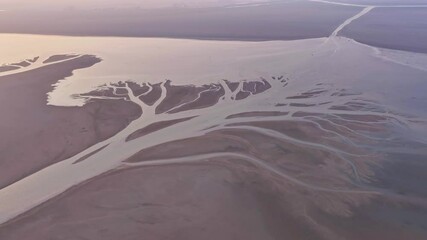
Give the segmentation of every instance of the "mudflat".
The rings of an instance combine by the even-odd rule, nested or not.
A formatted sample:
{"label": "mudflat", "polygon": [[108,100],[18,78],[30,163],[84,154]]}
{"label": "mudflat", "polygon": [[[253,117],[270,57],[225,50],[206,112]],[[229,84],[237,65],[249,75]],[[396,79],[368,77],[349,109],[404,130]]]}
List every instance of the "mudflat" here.
{"label": "mudflat", "polygon": [[425,20],[427,17],[427,8],[420,8],[415,7],[411,8],[378,8],[374,9],[364,17],[357,20],[347,28],[343,29],[341,35],[354,39],[359,42],[383,48],[395,49],[399,50],[416,52],[427,53],[427,24]]}
{"label": "mudflat", "polygon": [[107,102],[103,100],[89,103],[84,108],[72,107],[59,107],[47,105],[47,93],[53,89],[53,85],[59,80],[71,76],[74,70],[89,67],[101,61],[97,57],[86,55],[69,61],[55,64],[29,71],[6,76],[0,77],[0,110],[1,114],[0,129],[1,133],[0,144],[1,160],[0,189],[47,166],[65,159],[106,138],[113,135],[123,128],[139,114],[139,109],[132,104],[122,101]]}
{"label": "mudflat", "polygon": [[[427,73],[427,58],[425,54],[383,49],[363,44],[340,34],[381,7],[362,4],[381,4],[381,0],[354,0],[360,4],[342,5],[354,1],[344,0],[339,2],[326,1],[236,5],[222,8],[177,8],[172,16],[169,9],[155,9],[141,29],[156,29],[155,36],[167,33],[174,37],[235,39],[258,40],[272,36],[286,39],[325,36],[329,37],[288,41],[212,41],[189,39],[74,37],[5,34],[0,37],[0,50],[4,56],[0,76],[0,239],[110,239],[135,240],[143,237],[151,239],[283,239],[312,240],[407,239],[424,240],[427,235],[427,192],[423,184],[426,179]],[[133,21],[143,21],[140,9],[118,8],[114,9],[75,10],[76,18],[70,18],[70,12],[63,10],[64,18],[57,17],[71,36],[88,26],[89,34],[128,34],[136,29]],[[46,30],[55,29],[56,22],[48,21],[59,12],[38,10],[27,15]],[[6,11],[11,20],[24,11]],[[105,27],[110,21],[108,17],[115,18],[109,30]],[[272,35],[267,23],[280,33]],[[100,24],[99,32],[94,31],[92,23]],[[356,11],[337,21],[349,11]],[[27,27],[34,23],[20,21]],[[176,26],[176,30],[163,27]]]}

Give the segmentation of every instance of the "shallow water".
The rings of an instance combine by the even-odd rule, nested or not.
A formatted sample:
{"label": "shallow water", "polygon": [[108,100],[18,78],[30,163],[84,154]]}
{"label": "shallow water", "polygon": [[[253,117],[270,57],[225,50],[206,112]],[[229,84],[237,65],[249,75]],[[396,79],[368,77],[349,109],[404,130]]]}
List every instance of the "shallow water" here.
{"label": "shallow water", "polygon": [[102,62],[90,68],[76,71],[73,77],[60,83],[56,91],[51,95],[50,104],[59,105],[78,105],[83,103],[66,97],[72,94],[89,92],[98,86],[110,82],[115,82],[131,80],[137,82],[159,82],[169,78],[176,83],[185,84],[200,84],[216,82],[222,79],[238,80],[249,79],[257,79],[271,75],[282,75],[301,61],[305,61],[318,46],[323,43],[324,39],[317,39],[293,41],[250,42],[211,41],[144,38],[106,38],[84,37],[43,36],[31,35],[0,35],[0,50],[1,54],[0,63],[11,63],[39,56],[44,59],[56,54],[92,54],[102,58]]}

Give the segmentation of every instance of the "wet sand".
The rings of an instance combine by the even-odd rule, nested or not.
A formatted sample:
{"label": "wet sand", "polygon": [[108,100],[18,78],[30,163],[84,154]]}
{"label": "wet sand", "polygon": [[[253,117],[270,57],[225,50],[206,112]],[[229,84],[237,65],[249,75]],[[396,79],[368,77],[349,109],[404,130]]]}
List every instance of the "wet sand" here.
{"label": "wet sand", "polygon": [[[318,107],[303,103],[327,95],[332,96],[331,100],[356,97],[360,100],[360,95],[343,94],[339,89],[324,90],[320,89],[288,93],[298,98],[287,98],[283,90],[289,86],[277,78],[269,80],[267,89],[254,89],[258,82],[247,81],[236,85],[227,81],[202,87],[173,85],[168,81],[149,87],[132,83],[107,84],[96,91],[80,96],[92,99],[81,108],[46,106],[46,92],[51,90],[51,83],[70,75],[73,70],[90,66],[100,60],[92,56],[83,56],[79,58],[2,78],[4,95],[16,87],[26,96],[33,96],[39,100],[15,98],[15,103],[19,110],[26,107],[50,114],[41,118],[27,118],[32,129],[53,134],[46,135],[25,131],[35,137],[19,143],[31,154],[27,159],[37,159],[39,146],[53,146],[38,159],[47,160],[39,165],[27,164],[31,168],[7,169],[16,174],[30,172],[64,158],[46,159],[49,150],[81,151],[89,141],[97,142],[120,130],[131,120],[141,114],[136,106],[139,101],[148,122],[169,109],[182,105],[181,111],[172,112],[178,116],[196,116],[178,121],[155,121],[151,124],[142,120],[140,129],[123,135],[124,139],[142,149],[117,168],[82,183],[0,226],[0,238],[11,239],[31,238],[37,240],[64,238],[115,239],[138,239],[142,236],[157,239],[280,239],[286,237],[303,240],[320,239],[360,239],[355,229],[361,229],[364,239],[376,239],[380,237],[422,239],[426,234],[420,221],[409,222],[415,226],[408,226],[401,214],[405,213],[423,219],[415,210],[425,211],[427,204],[418,192],[410,190],[412,185],[408,184],[398,188],[390,188],[380,184],[380,175],[373,166],[382,166],[389,158],[363,145],[382,146],[386,134],[395,134],[390,126],[395,116],[381,115],[381,107],[374,108],[369,102],[339,101],[329,104],[323,113],[304,112]],[[209,110],[216,117],[224,114],[224,121],[231,121],[222,127],[215,126],[204,134],[186,138],[180,135],[198,124],[196,111],[202,111],[206,108],[201,123],[209,121]],[[280,99],[287,99],[294,112],[270,111],[261,106],[258,111],[246,111],[245,103],[252,105],[272,93],[279,93]],[[109,159],[97,159],[93,157],[111,146],[104,145],[72,163],[73,168],[98,160],[102,163]],[[140,144],[153,141],[168,134],[177,139],[145,148]],[[39,93],[21,88],[46,80]],[[226,112],[231,103],[238,104],[240,113]],[[61,146],[56,134],[67,137],[70,141]],[[64,118],[94,127],[69,125]],[[384,227],[401,230],[392,235],[384,231]],[[120,145],[113,141],[113,151],[121,152]],[[354,106],[350,109],[336,110],[333,106]],[[244,98],[236,99],[239,92],[251,93]],[[137,165],[154,161],[153,166],[140,167]],[[199,94],[204,91],[211,94],[206,100]],[[385,208],[384,212],[371,213],[371,209]],[[38,114],[24,108],[21,114]],[[264,118],[276,118],[276,121],[259,121]],[[122,97],[133,102],[127,102],[111,97]],[[375,131],[385,136],[376,140]],[[174,101],[177,93],[184,102]],[[22,127],[9,119],[10,126]],[[386,143],[402,144],[400,139]],[[16,136],[4,130],[12,140]],[[76,129],[81,129],[78,135],[73,135]],[[41,124],[49,128],[39,130]],[[232,102],[220,105],[226,99]],[[201,107],[206,101],[212,104]],[[8,114],[14,116],[15,108]],[[46,74],[53,78],[48,82]],[[155,110],[164,103],[159,112]],[[295,119],[291,122],[280,119]],[[169,159],[178,159],[164,164]],[[192,162],[183,162],[192,158]],[[298,106],[293,101],[300,101]]]}
{"label": "wet sand", "polygon": [[1,228],[0,237],[9,240],[28,238],[35,240],[85,238],[94,240],[137,239],[143,237],[149,239],[213,239],[267,239],[282,239],[283,235],[298,239],[319,239],[311,230],[304,228],[303,220],[289,214],[292,210],[283,204],[281,196],[269,181],[251,172],[250,168],[241,169],[219,164],[184,165],[123,170],[102,176],[76,189],[70,191],[54,201],[47,203],[33,211],[32,217],[25,217]]}
{"label": "wet sand", "polygon": [[5,72],[19,69],[21,67],[14,66],[10,66],[6,65],[4,66],[0,66],[0,72]]}
{"label": "wet sand", "polygon": [[[308,189],[276,175],[261,167],[234,157],[211,157],[197,163],[171,164],[160,166],[123,168],[106,173],[82,184],[39,206],[1,227],[0,237],[11,240],[29,238],[36,240],[84,238],[93,239],[138,239],[142,236],[154,239],[280,239],[287,237],[301,240],[340,239],[360,240],[360,236],[368,240],[386,237],[393,240],[406,239],[422,240],[425,234],[422,220],[425,209],[399,201],[385,194],[372,194],[324,192]],[[129,161],[135,163],[154,159],[173,158],[181,156],[191,156],[212,152],[238,152],[258,157],[268,164],[281,168],[284,173],[315,186],[354,187],[348,180],[351,174],[346,167],[330,154],[246,131],[230,131],[212,132],[200,138],[186,139],[157,146],[133,156]],[[308,131],[306,125],[301,123],[280,131],[286,133],[293,132],[303,134]],[[319,130],[311,129],[311,135],[319,135]],[[371,165],[375,159],[369,159]]]}
{"label": "wet sand", "polygon": [[[425,157],[425,143],[411,135],[413,126],[423,126],[423,118],[411,118],[395,105],[400,112],[391,111],[384,95],[401,102],[389,89],[399,92],[409,98],[416,97],[411,87],[423,88],[424,72],[374,58],[371,49],[344,39],[325,39],[325,43],[305,54],[312,60],[293,70],[291,76],[283,75],[241,82],[221,81],[203,85],[173,85],[168,81],[141,84],[134,82],[104,83],[98,91],[73,95],[88,102],[80,108],[46,106],[46,93],[51,91],[51,83],[70,75],[74,69],[92,66],[100,60],[95,57],[85,56],[31,71],[0,78],[1,103],[15,103],[16,108],[0,107],[7,115],[5,122],[23,136],[6,148],[12,156],[20,156],[22,149],[29,149],[25,167],[11,162],[8,171],[13,173],[30,172],[37,167],[50,166],[0,191],[0,220],[7,223],[0,226],[0,238],[11,239],[71,239],[75,238],[104,239],[139,239],[143,236],[155,239],[281,239],[358,239],[425,239],[424,214],[427,205],[418,178],[422,173],[413,170],[418,166],[399,161],[395,167],[386,163],[408,156],[395,156],[393,151],[414,151]],[[34,167],[33,157],[59,150],[65,149],[54,158],[40,157],[37,161],[49,161]],[[416,176],[405,181],[391,180],[402,166],[407,166],[407,172],[396,176],[404,178],[412,172]],[[82,149],[112,135],[121,129],[120,133],[83,151]],[[3,126],[2,130],[15,141],[15,133]],[[14,117],[24,118],[31,113],[22,127]],[[40,81],[50,82],[41,89],[33,86]],[[397,86],[409,86],[410,97]],[[56,136],[69,137],[69,142],[61,143]],[[387,93],[376,95],[378,86]],[[287,64],[280,62],[275,67],[281,68]],[[404,77],[415,82],[400,81]],[[58,164],[51,163],[70,157]],[[267,77],[278,73],[266,72]]]}
{"label": "wet sand", "polygon": [[53,62],[60,61],[68,59],[75,57],[77,56],[75,55],[67,55],[63,54],[65,55],[55,55],[50,57],[43,62],[44,63],[49,63]]}
{"label": "wet sand", "polygon": [[2,63],[4,64],[0,66],[0,73],[3,72],[7,72],[16,70],[20,69],[25,68],[31,65],[32,62],[38,58],[33,58],[35,59],[27,59],[27,60],[15,63]]}
{"label": "wet sand", "polygon": [[98,63],[99,59],[93,56],[83,56],[76,59],[17,74],[0,77],[0,110],[1,114],[0,127],[1,136],[0,143],[0,189],[26,176],[52,164],[67,158],[100,141],[113,135],[124,127],[139,114],[139,109],[132,104],[122,101],[98,101],[90,103],[81,108],[75,107],[56,107],[47,105],[47,93],[53,89],[52,85],[59,80],[69,76],[77,69],[86,68]]}
{"label": "wet sand", "polygon": [[126,141],[130,141],[144,136],[148,134],[159,130],[173,125],[178,123],[186,121],[192,118],[191,116],[190,118],[186,118],[174,120],[158,122],[152,124],[142,129],[136,131],[130,135],[129,136],[126,140]]}

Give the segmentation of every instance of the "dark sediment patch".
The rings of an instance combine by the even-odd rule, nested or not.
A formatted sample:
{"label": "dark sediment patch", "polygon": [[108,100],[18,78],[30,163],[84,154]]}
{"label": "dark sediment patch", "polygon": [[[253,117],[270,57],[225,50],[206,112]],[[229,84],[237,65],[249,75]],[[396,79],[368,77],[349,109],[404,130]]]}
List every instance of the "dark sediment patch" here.
{"label": "dark sediment patch", "polygon": [[4,65],[6,66],[0,66],[0,72],[4,72],[16,70],[21,68],[16,66]]}
{"label": "dark sediment patch", "polygon": [[116,90],[116,94],[114,94],[114,89],[113,92],[113,96],[116,95],[118,96],[123,95],[127,95],[128,93],[129,92],[125,89],[120,88]]}
{"label": "dark sediment patch", "polygon": [[257,112],[248,112],[236,114],[231,115],[226,118],[227,119],[239,118],[252,117],[257,117],[274,116],[283,116],[288,115],[288,112],[272,111],[261,111]]}
{"label": "dark sediment patch", "polygon": [[156,113],[163,113],[168,111],[175,107],[179,106],[182,104],[188,103],[196,99],[201,91],[205,90],[209,88],[207,85],[199,87],[192,85],[181,86],[171,85],[169,80],[165,85],[167,92],[166,98],[163,101],[156,109]]}
{"label": "dark sediment patch", "polygon": [[363,111],[374,112],[386,112],[378,106],[374,105],[373,103],[365,102],[359,102],[351,101],[341,105],[335,105],[330,107],[329,109],[336,110],[355,111],[359,111],[359,110]]}
{"label": "dark sediment patch", "polygon": [[[147,93],[147,91],[149,91],[150,87],[145,84],[141,85],[133,82],[127,82],[127,83],[129,87],[132,91],[134,95],[139,96],[139,95]],[[127,93],[126,89],[122,89],[118,88],[116,93],[119,94],[127,94]],[[121,84],[118,85],[123,87],[123,83]]]}
{"label": "dark sediment patch", "polygon": [[121,98],[125,100],[129,100],[128,94],[126,89],[119,89],[118,88],[116,92],[114,92],[113,88],[109,88],[104,85],[105,86],[103,86],[88,93],[80,94],[74,96],[74,97],[81,98],[86,98],[87,102],[99,101],[98,100],[100,99],[92,99],[90,98],[97,97],[102,97],[117,98]]}
{"label": "dark sediment patch", "polygon": [[215,105],[224,94],[224,89],[220,88],[218,90],[214,90],[201,93],[200,98],[197,100],[184,105],[171,111],[170,112],[170,113],[174,113],[191,110],[192,109],[197,109],[206,108]]}
{"label": "dark sediment patch", "polygon": [[271,88],[271,86],[269,82],[268,82],[264,79],[262,79],[262,83],[260,82],[256,82],[256,92],[255,92],[256,94],[261,93]]}
{"label": "dark sediment patch", "polygon": [[11,64],[14,65],[22,67],[27,67],[31,65],[30,63],[26,61],[22,61],[22,62]]}
{"label": "dark sediment patch", "polygon": [[294,107],[312,107],[317,105],[315,104],[299,103],[298,103],[290,103],[289,106]]}
{"label": "dark sediment patch", "polygon": [[225,81],[225,82],[231,91],[235,91],[239,85],[239,83],[237,82],[233,82],[226,80]]}
{"label": "dark sediment patch", "polygon": [[340,90],[335,92],[330,95],[333,96],[340,96],[338,97],[347,96],[356,96],[362,94],[359,92],[354,92],[347,89],[340,89]]}
{"label": "dark sediment patch", "polygon": [[255,94],[257,91],[257,85],[258,87],[257,83],[259,82],[244,82],[243,85],[243,90],[248,92],[252,92],[250,93]]}
{"label": "dark sediment patch", "polygon": [[37,57],[33,59],[30,59],[23,61],[15,63],[7,64],[3,64],[5,65],[0,66],[0,72],[5,72],[9,71],[18,70],[18,69],[27,67],[31,65],[31,63],[33,63],[38,59]]}
{"label": "dark sediment patch", "polygon": [[315,90],[311,91],[305,92],[299,95],[287,97],[286,99],[305,99],[314,97],[318,96],[323,93],[328,92],[325,90]]}
{"label": "dark sediment patch", "polygon": [[142,101],[148,105],[153,105],[161,96],[162,91],[160,82],[157,84],[152,85],[152,89],[153,88],[148,94],[140,96],[140,98]]}
{"label": "dark sediment patch", "polygon": [[71,55],[66,54],[62,55],[54,55],[48,58],[47,60],[43,61],[43,63],[50,63],[60,61],[66,60],[77,56],[78,55]]}
{"label": "dark sediment patch", "polygon": [[245,92],[241,91],[237,94],[236,95],[236,100],[241,100],[246,98],[250,96],[251,94],[251,92]]}
{"label": "dark sediment patch", "polygon": [[243,90],[246,91],[253,93],[257,92],[256,91],[256,82],[244,82],[243,85]]}
{"label": "dark sediment patch", "polygon": [[300,117],[315,116],[319,117],[326,116],[327,116],[327,114],[317,113],[306,112],[300,111],[298,111],[292,114],[293,117]]}
{"label": "dark sediment patch", "polygon": [[387,121],[387,117],[383,116],[374,115],[366,114],[354,114],[356,115],[348,114],[338,114],[336,115],[347,120],[352,120],[370,122],[382,122]]}
{"label": "dark sediment patch", "polygon": [[194,117],[190,117],[186,118],[178,119],[166,121],[162,121],[154,123],[142,129],[136,131],[130,135],[126,138],[126,141],[130,141],[144,136],[148,134],[162,129],[176,124],[182,122],[192,119]]}
{"label": "dark sediment patch", "polygon": [[35,63],[39,58],[40,57],[35,57],[31,59],[26,60],[32,63]]}
{"label": "dark sediment patch", "polygon": [[288,97],[285,99],[303,99],[310,98],[310,96],[298,95],[299,96],[294,96]]}

